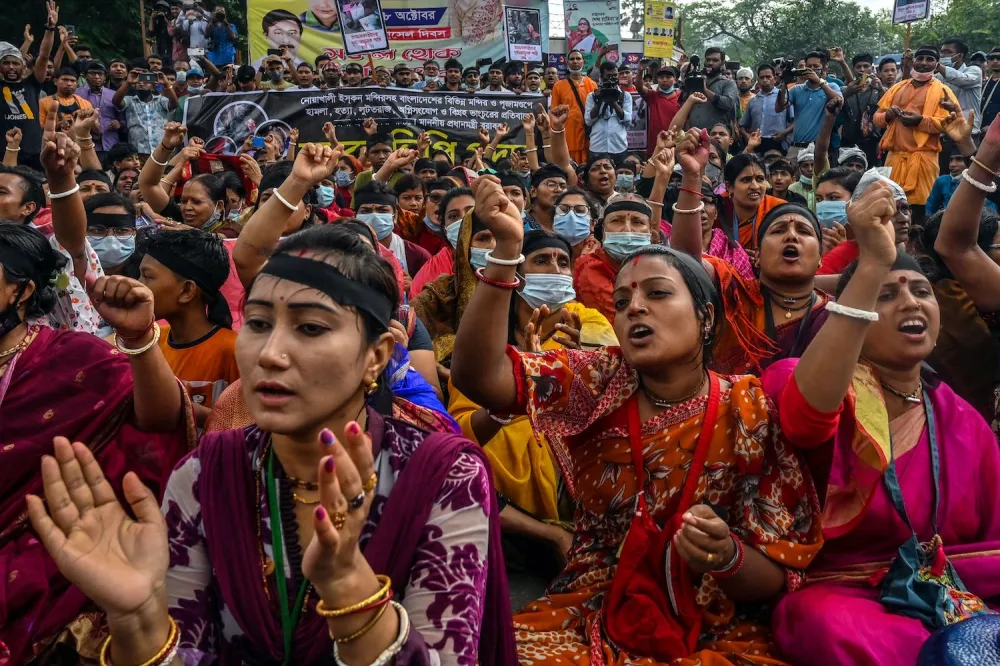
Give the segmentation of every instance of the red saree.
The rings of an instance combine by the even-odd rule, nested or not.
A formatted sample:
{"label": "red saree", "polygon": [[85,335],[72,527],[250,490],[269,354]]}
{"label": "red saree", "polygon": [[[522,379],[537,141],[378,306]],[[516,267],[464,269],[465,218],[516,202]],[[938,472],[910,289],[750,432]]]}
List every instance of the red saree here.
{"label": "red saree", "polygon": [[602,247],[591,253],[581,255],[576,261],[574,269],[574,286],[577,296],[577,301],[587,307],[599,311],[613,324],[615,314],[612,295],[615,278],[619,269],[619,263],[610,257]]}
{"label": "red saree", "polygon": [[[119,492],[125,472],[132,470],[160,497],[173,467],[195,441],[194,423],[189,404],[185,403],[188,414],[172,433],[154,434],[139,431],[132,423],[132,373],[126,357],[102,340],[89,334],[38,327],[28,331],[32,342],[0,372],[0,463],[5,471],[0,477],[0,639],[10,651],[10,664],[23,664],[45,652],[82,612],[95,610],[86,597],[64,579],[35,535],[25,513],[24,494],[41,494],[40,457],[53,452],[53,437],[62,436],[88,444],[115,490]],[[86,635],[71,637],[87,641],[74,646],[82,657],[97,658]],[[85,630],[98,630],[99,624],[89,617]]]}

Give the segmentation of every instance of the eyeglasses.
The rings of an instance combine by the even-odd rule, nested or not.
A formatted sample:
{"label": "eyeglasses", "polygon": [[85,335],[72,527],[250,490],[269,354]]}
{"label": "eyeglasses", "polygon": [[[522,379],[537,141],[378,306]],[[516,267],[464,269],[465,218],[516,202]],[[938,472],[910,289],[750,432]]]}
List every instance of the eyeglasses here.
{"label": "eyeglasses", "polygon": [[590,215],[590,208],[586,205],[581,204],[577,205],[559,204],[556,208],[557,212],[561,214],[569,214],[571,211],[581,215]]}
{"label": "eyeglasses", "polygon": [[87,226],[87,235],[96,238],[104,238],[113,235],[117,238],[122,239],[127,239],[135,236],[137,230],[133,227],[116,227],[94,226]]}
{"label": "eyeglasses", "polygon": [[432,194],[427,194],[427,200],[432,203],[439,204],[443,198],[444,194]]}
{"label": "eyeglasses", "polygon": [[995,61],[1000,61],[1000,54],[991,54],[987,56],[987,60],[992,61],[997,60]]}
{"label": "eyeglasses", "polygon": [[540,185],[549,189],[556,190],[563,190],[567,189],[567,185],[565,181],[548,180],[544,180]]}

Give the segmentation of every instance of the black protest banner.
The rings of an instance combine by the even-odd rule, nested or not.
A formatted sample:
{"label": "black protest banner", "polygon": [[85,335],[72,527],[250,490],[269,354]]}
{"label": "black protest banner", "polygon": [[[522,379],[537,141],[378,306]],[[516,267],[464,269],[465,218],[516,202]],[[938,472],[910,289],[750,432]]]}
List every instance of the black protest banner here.
{"label": "black protest banner", "polygon": [[299,129],[298,143],[326,143],[322,128],[327,121],[334,125],[338,140],[344,144],[349,154],[357,155],[364,146],[367,138],[362,126],[365,119],[374,118],[378,123],[378,131],[392,133],[395,148],[415,146],[419,133],[427,131],[432,139],[431,150],[445,150],[453,159],[464,150],[473,150],[479,145],[478,128],[482,126],[492,132],[504,122],[510,129],[494,155],[498,159],[508,156],[512,150],[525,145],[521,117],[536,111],[546,98],[532,95],[497,95],[416,91],[371,87],[366,88],[343,88],[325,91],[294,90],[223,94],[210,94],[189,98],[184,113],[184,124],[188,126],[189,135],[203,139],[210,153],[236,153],[249,136],[263,137],[272,132],[287,139],[290,128]]}

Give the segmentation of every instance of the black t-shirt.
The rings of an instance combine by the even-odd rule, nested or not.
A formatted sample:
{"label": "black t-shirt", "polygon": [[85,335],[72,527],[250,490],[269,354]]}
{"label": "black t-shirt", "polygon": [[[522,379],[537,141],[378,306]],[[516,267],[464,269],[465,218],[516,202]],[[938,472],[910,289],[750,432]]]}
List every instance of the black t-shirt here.
{"label": "black t-shirt", "polygon": [[3,83],[0,88],[0,156],[6,150],[6,132],[16,126],[22,130],[21,157],[40,154],[42,142],[42,128],[39,122],[39,92],[42,86],[32,74],[19,83]]}
{"label": "black t-shirt", "polygon": [[410,337],[408,345],[408,351],[426,350],[433,351],[433,342],[426,327],[419,318],[415,320],[414,334]]}

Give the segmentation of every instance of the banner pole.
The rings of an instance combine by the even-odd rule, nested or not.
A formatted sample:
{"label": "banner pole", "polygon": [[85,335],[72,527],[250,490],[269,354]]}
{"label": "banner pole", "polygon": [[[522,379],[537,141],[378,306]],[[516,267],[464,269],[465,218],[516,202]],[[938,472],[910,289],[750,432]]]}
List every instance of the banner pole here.
{"label": "banner pole", "polygon": [[146,17],[144,5],[144,0],[139,0],[140,18],[140,26],[143,49],[144,56],[148,57],[151,53],[151,50],[147,40],[146,23]]}

